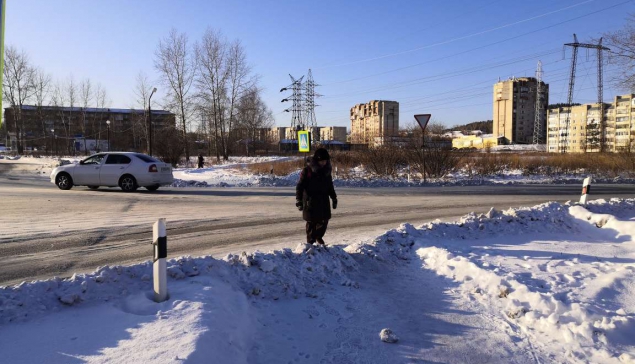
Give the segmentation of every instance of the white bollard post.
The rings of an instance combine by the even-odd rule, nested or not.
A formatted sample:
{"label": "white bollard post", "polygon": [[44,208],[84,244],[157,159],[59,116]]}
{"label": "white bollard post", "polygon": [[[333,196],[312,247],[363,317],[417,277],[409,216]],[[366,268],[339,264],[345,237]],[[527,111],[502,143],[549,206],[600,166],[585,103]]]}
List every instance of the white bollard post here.
{"label": "white bollard post", "polygon": [[165,218],[160,218],[153,226],[153,241],[152,243],[154,248],[153,267],[153,276],[154,298],[154,302],[162,302],[168,300],[167,281],[167,267],[166,263],[167,253],[167,242]]}
{"label": "white bollard post", "polygon": [[409,164],[408,167],[407,182],[410,183],[411,181],[411,168]]}
{"label": "white bollard post", "polygon": [[335,173],[334,178],[337,178],[338,171],[338,167],[336,165],[335,168]]}
{"label": "white bollard post", "polygon": [[584,178],[582,193],[579,204],[586,205],[587,201],[587,198],[590,192],[591,182],[591,178],[590,176],[586,178]]}

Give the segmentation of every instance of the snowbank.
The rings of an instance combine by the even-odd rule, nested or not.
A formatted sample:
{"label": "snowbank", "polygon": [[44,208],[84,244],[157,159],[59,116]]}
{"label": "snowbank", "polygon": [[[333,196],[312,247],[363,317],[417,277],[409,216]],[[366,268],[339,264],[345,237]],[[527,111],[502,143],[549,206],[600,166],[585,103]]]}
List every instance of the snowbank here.
{"label": "snowbank", "polygon": [[[211,279],[222,284],[230,294],[228,300],[238,300],[249,306],[259,300],[271,302],[323,296],[335,287],[350,287],[350,295],[365,290],[354,278],[361,267],[379,272],[405,266],[413,262],[457,283],[461,298],[480,306],[482,311],[516,328],[541,350],[549,353],[564,352],[566,360],[586,362],[632,362],[635,332],[635,303],[628,292],[635,292],[635,244],[632,239],[635,222],[616,217],[633,218],[635,199],[613,199],[608,201],[593,201],[587,207],[551,202],[532,207],[468,214],[455,223],[433,222],[417,227],[405,223],[368,242],[360,242],[344,247],[332,246],[327,249],[301,244],[294,250],[231,254],[222,259],[182,257],[169,260],[168,273],[171,282],[195,282]],[[68,279],[57,278],[0,288],[0,324],[7,325],[14,322],[27,322],[37,317],[66,312],[76,306],[89,307],[109,302],[139,314],[154,314],[157,308],[148,299],[151,288],[151,263],[129,266],[103,267],[91,274],[78,274]],[[246,329],[248,322],[237,326]],[[241,312],[232,311],[237,318]]]}

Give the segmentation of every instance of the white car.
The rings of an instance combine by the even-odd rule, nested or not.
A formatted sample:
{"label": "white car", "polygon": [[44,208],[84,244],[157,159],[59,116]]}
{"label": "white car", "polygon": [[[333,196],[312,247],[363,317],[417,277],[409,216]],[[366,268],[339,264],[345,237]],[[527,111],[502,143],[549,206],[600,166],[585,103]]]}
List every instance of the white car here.
{"label": "white car", "polygon": [[91,189],[96,189],[100,186],[113,187],[119,186],[124,192],[133,192],[139,187],[144,187],[150,191],[156,191],[160,186],[172,184],[173,180],[172,168],[170,164],[164,163],[148,155],[130,152],[107,152],[93,155],[75,164],[62,165],[53,170],[50,177],[51,182],[55,184],[62,190],[68,190],[75,186],[87,186]]}

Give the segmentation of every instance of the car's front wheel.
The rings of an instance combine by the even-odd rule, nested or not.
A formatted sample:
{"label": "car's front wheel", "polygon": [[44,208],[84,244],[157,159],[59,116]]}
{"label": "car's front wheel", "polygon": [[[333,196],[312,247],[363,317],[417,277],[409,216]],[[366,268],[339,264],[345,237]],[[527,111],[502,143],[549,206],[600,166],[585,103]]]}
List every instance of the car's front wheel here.
{"label": "car's front wheel", "polygon": [[73,186],[73,182],[71,176],[67,173],[59,173],[56,177],[55,182],[56,180],[56,185],[62,190],[68,190],[72,188]]}
{"label": "car's front wheel", "polygon": [[155,191],[161,186],[157,185],[153,185],[151,186],[146,186],[145,188],[149,191]]}
{"label": "car's front wheel", "polygon": [[138,186],[136,180],[133,176],[129,175],[125,175],[120,178],[119,185],[121,189],[125,192],[135,192]]}

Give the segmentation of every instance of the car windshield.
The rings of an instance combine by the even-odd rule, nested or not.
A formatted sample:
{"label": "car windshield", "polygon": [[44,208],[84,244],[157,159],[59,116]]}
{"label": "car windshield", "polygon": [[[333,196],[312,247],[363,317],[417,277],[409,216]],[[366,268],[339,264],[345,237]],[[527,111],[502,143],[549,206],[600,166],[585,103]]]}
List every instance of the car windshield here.
{"label": "car windshield", "polygon": [[159,160],[144,154],[135,154],[136,157],[142,160],[147,163],[155,163],[160,162],[158,163],[162,162]]}
{"label": "car windshield", "polygon": [[97,155],[94,155],[90,157],[83,160],[82,163],[83,164],[101,164],[101,162],[105,155],[101,154]]}

